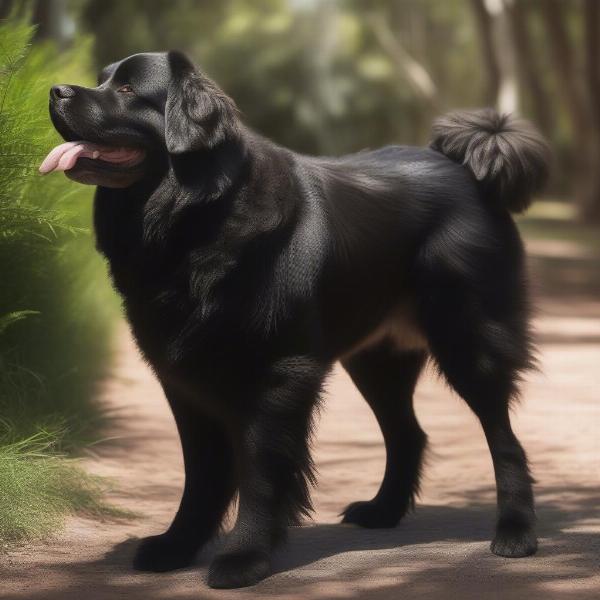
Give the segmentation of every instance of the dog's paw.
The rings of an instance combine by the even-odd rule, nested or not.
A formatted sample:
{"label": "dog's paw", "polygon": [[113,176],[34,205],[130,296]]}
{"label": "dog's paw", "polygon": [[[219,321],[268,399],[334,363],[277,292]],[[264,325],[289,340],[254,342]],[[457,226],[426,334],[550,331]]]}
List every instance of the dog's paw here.
{"label": "dog's paw", "polygon": [[257,583],[266,577],[271,573],[270,559],[267,553],[255,550],[248,550],[222,554],[215,557],[212,562],[209,568],[208,579],[208,585],[213,588],[237,588],[250,586]]}
{"label": "dog's paw", "polygon": [[164,572],[186,567],[192,564],[195,558],[197,552],[197,548],[192,548],[180,540],[166,534],[151,536],[143,539],[138,546],[133,562],[134,570],[156,572]]}
{"label": "dog's paw", "polygon": [[534,554],[538,547],[536,535],[532,526],[517,526],[509,524],[503,524],[499,523],[496,530],[496,535],[490,546],[492,552],[499,556],[513,558],[525,557]]}
{"label": "dog's paw", "polygon": [[405,511],[394,510],[393,512],[382,507],[374,501],[359,501],[352,503],[346,507],[342,513],[343,515],[342,523],[351,523],[366,528],[392,528],[396,526]]}

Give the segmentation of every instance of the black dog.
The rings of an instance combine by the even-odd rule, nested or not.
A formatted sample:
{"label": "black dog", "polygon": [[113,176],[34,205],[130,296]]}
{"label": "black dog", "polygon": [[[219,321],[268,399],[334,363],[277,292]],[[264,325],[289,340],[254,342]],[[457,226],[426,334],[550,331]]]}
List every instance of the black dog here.
{"label": "black dog", "polygon": [[105,68],[95,89],[63,85],[52,88],[50,106],[53,123],[67,142],[51,152],[40,170],[64,170],[76,181],[96,184],[95,225],[99,250],[105,255],[138,344],[162,384],[178,425],[185,461],[186,482],[179,510],[166,533],[142,541],[134,561],[138,569],[164,571],[190,564],[199,548],[216,532],[234,495],[239,492],[238,521],[210,566],[209,586],[234,587],[254,584],[270,573],[270,550],[284,537],[286,526],[310,512],[309,488],[314,478],[309,446],[312,417],[324,379],[335,361],[340,359],[378,418],[388,451],[385,477],[375,498],[347,506],[343,521],[367,527],[394,527],[414,502],[426,438],[415,417],[411,400],[418,376],[428,356],[480,419],[493,459],[498,493],[498,523],[491,551],[502,556],[523,557],[536,551],[533,494],[525,454],[510,427],[509,408],[521,373],[532,364],[522,242],[508,210],[523,211],[546,175],[546,145],[529,126],[489,110],[453,114],[436,122],[430,149],[394,146],[338,158],[300,156],[253,133],[240,122],[234,102],[178,52],[136,55]]}

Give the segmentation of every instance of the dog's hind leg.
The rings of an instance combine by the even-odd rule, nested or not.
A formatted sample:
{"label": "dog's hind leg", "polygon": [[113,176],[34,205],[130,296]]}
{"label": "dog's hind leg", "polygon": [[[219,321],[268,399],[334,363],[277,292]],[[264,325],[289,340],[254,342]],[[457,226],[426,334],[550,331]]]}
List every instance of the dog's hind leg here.
{"label": "dog's hind leg", "polygon": [[466,402],[480,420],[491,453],[496,479],[498,515],[495,537],[491,545],[492,552],[501,556],[520,557],[535,553],[537,546],[532,482],[525,453],[511,428],[508,405],[515,396],[520,373],[530,367],[532,361],[528,327],[527,304],[519,257],[503,247],[504,254],[481,260],[477,270],[473,269],[467,278],[458,269],[448,270],[443,260],[423,277],[420,308],[421,326],[427,337],[431,353],[448,382]]}
{"label": "dog's hind leg", "polygon": [[422,458],[426,443],[426,436],[418,424],[413,407],[413,394],[416,383],[427,356],[423,351],[401,351],[395,348],[391,342],[384,340],[374,347],[365,349],[347,359],[343,364],[358,388],[373,410],[384,437],[386,452],[386,465],[384,477],[379,490],[372,500],[351,503],[343,512],[343,522],[356,524],[367,528],[393,527],[414,504],[414,500],[419,488],[419,480]]}

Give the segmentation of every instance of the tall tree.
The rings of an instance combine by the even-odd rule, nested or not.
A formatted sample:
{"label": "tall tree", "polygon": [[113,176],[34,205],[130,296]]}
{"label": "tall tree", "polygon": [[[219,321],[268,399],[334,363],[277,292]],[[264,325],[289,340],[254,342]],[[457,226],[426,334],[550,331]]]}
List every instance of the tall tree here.
{"label": "tall tree", "polygon": [[492,20],[483,0],[471,0],[471,5],[480,45],[486,74],[486,88],[484,96],[485,103],[492,106],[496,104],[500,87],[500,83],[501,75],[495,45],[493,39],[492,24]]}
{"label": "tall tree", "polygon": [[67,0],[37,0],[34,5],[34,9],[32,17],[37,26],[34,37],[35,41],[51,39],[63,48],[67,45],[71,38],[74,31],[74,26],[67,12]]}
{"label": "tall tree", "polygon": [[571,165],[575,196],[581,218],[600,223],[600,174],[598,173],[600,161],[600,114],[598,72],[600,66],[598,52],[598,40],[600,12],[596,0],[586,0],[583,5],[583,31],[579,32],[584,41],[585,57],[583,68],[578,64],[577,55],[567,27],[567,5],[559,0],[545,0],[537,4],[546,29],[550,52],[556,75],[559,81],[558,90],[570,120],[572,135]]}
{"label": "tall tree", "polygon": [[543,83],[541,66],[538,59],[538,54],[531,40],[530,23],[531,3],[527,0],[504,0],[504,5],[509,21],[510,29],[517,58],[517,65],[519,76],[519,84],[523,93],[529,100],[534,121],[544,134],[549,135],[553,126],[553,119],[552,104],[548,100],[548,95]]}
{"label": "tall tree", "polygon": [[385,18],[381,11],[366,13],[365,18],[382,50],[389,56],[400,74],[419,98],[436,108],[437,105],[437,88],[430,75],[424,66],[409,54]]}
{"label": "tall tree", "polygon": [[501,112],[510,113],[518,111],[519,107],[519,101],[515,47],[511,38],[509,23],[509,18],[505,5],[502,0],[471,0],[480,40],[483,57],[489,73],[488,94],[488,102],[496,106]]}

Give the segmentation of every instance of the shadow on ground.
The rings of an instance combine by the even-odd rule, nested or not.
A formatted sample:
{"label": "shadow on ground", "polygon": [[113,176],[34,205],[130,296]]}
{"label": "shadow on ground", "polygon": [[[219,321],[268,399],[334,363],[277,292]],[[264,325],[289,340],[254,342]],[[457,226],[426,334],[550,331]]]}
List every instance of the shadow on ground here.
{"label": "shadow on ground", "polygon": [[[26,596],[32,600],[63,600],[81,597],[82,582],[87,581],[87,600],[99,598],[133,598],[156,600],[168,598],[257,597],[295,597],[307,599],[327,597],[328,586],[337,591],[330,597],[382,599],[405,597],[451,598],[458,594],[463,598],[575,598],[582,600],[597,598],[597,593],[577,588],[576,581],[598,571],[600,564],[600,535],[590,532],[586,525],[599,518],[600,486],[568,490],[568,498],[563,488],[540,490],[539,520],[540,550],[536,556],[524,559],[505,559],[494,556],[488,550],[494,515],[494,506],[475,503],[481,491],[472,491],[470,504],[463,507],[422,506],[393,530],[367,530],[341,524],[321,524],[292,528],[288,544],[277,553],[274,560],[275,575],[255,587],[233,592],[210,590],[205,585],[206,567],[215,546],[202,552],[196,567],[167,574],[142,574],[131,572],[130,565],[138,539],[130,539],[116,545],[100,560],[63,564],[59,566],[64,586]],[[569,589],[560,590],[564,583]]]}

